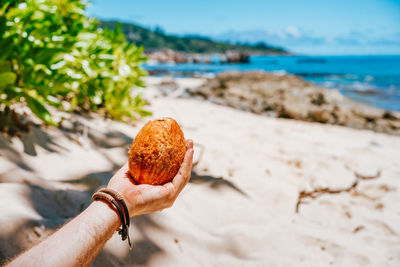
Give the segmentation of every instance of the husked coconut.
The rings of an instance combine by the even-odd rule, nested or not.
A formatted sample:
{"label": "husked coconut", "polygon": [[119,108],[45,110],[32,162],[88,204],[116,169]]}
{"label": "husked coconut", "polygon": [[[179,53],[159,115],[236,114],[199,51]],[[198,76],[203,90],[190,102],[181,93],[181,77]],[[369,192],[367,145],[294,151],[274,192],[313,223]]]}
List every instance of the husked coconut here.
{"label": "husked coconut", "polygon": [[181,166],[186,152],[186,148],[184,135],[178,123],[173,118],[164,118],[151,121],[149,121],[139,132],[135,138],[129,153],[129,172],[132,178],[139,184],[148,184],[157,185],[164,184],[172,180]]}

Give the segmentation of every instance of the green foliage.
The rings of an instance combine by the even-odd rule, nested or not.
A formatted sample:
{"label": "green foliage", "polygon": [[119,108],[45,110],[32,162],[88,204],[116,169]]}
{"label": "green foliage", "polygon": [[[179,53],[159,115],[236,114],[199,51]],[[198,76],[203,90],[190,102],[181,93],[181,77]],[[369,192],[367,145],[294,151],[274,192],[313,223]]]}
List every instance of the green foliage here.
{"label": "green foliage", "polygon": [[131,117],[144,116],[150,114],[143,108],[146,104],[139,95],[134,95],[134,87],[144,87],[144,83],[139,79],[147,73],[139,67],[146,59],[143,55],[143,49],[127,42],[120,26],[116,26],[114,30],[100,29],[96,20],[85,16],[85,8],[87,3],[80,0],[0,0],[0,108],[10,107],[17,102],[24,102],[36,116],[46,123],[55,125],[50,113],[46,107],[51,106],[70,111],[77,110],[96,110],[101,109],[114,118],[121,120]]}
{"label": "green foliage", "polygon": [[[132,42],[145,47],[148,52],[155,50],[165,49],[168,48],[177,51],[189,53],[217,53],[224,52],[231,50],[246,52],[271,53],[278,54],[283,54],[288,53],[283,49],[271,46],[264,43],[259,43],[255,45],[247,44],[232,44],[224,42],[216,42],[206,37],[196,36],[191,36],[179,37],[165,34],[161,28],[157,27],[152,31],[134,24],[128,23],[122,23],[122,32],[126,35],[129,42]],[[112,21],[100,21],[100,26],[104,28],[113,29],[120,22]]]}

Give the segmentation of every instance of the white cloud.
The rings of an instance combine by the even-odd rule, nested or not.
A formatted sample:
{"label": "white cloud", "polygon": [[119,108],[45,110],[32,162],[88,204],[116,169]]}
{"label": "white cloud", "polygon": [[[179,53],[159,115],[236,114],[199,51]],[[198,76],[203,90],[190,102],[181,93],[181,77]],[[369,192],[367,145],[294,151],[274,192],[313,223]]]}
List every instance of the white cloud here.
{"label": "white cloud", "polygon": [[289,27],[274,30],[268,29],[264,30],[230,31],[217,35],[213,36],[215,39],[224,41],[248,43],[264,42],[268,44],[285,48],[296,53],[330,53],[334,54],[345,53],[349,54],[351,53],[356,54],[365,53],[369,54],[373,51],[378,54],[400,54],[400,33],[392,33],[388,35],[383,34],[379,35],[368,32],[358,32],[350,30],[347,34],[343,34],[335,36],[328,36],[316,35],[311,31],[307,31],[295,26],[287,26]]}
{"label": "white cloud", "polygon": [[287,35],[295,38],[300,38],[302,35],[301,31],[295,26],[290,26],[286,28],[285,31]]}

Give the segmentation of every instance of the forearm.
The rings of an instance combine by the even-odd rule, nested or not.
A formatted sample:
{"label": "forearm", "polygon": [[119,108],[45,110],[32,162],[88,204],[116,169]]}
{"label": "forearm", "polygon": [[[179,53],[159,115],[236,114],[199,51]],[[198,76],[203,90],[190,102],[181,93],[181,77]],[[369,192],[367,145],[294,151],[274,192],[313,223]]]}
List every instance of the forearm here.
{"label": "forearm", "polygon": [[[112,210],[107,204],[99,201],[95,201],[84,211],[80,215],[64,226],[52,235],[11,262],[8,266],[88,266],[96,256],[121,223],[116,211]],[[156,186],[145,184],[135,185],[127,175],[129,167],[127,163],[112,177],[108,185],[109,188],[121,193],[128,207],[128,210],[131,217],[161,210],[172,206],[175,200],[184,187],[189,182],[191,172],[193,153],[193,141],[186,141],[187,148],[184,160],[178,172],[172,181],[165,184]]]}
{"label": "forearm", "polygon": [[9,264],[9,266],[88,266],[93,260],[120,224],[119,218],[115,212],[106,204],[100,201],[95,201],[82,213],[49,237],[36,246],[24,253]]}

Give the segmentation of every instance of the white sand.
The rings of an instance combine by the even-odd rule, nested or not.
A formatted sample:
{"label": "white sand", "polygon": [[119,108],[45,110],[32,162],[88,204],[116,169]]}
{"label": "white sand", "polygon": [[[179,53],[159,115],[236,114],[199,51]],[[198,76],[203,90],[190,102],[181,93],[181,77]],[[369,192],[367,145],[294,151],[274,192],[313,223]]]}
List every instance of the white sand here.
{"label": "white sand", "polygon": [[[263,117],[196,100],[159,97],[151,100],[154,117],[173,116],[181,125],[186,137],[195,140],[195,160],[199,158],[201,149],[203,154],[193,172],[191,181],[171,209],[134,219],[130,233],[134,243],[132,252],[115,234],[94,262],[94,266],[130,266],[134,265],[167,266],[400,266],[400,137],[334,126]],[[51,129],[42,131],[37,129],[22,138],[0,138],[0,212],[0,257],[4,259],[39,241],[90,203],[91,190],[107,182],[110,176],[126,159],[131,140],[144,122],[135,127],[111,121],[104,121],[96,116],[89,119],[75,116],[77,133]],[[348,187],[356,180],[354,172],[369,176],[375,175],[380,169],[381,177],[369,180],[361,180],[355,190],[334,194],[324,194],[314,199],[305,199],[297,214],[295,209],[300,191],[326,187],[337,189]],[[177,82],[186,88],[202,81],[184,79]],[[149,79],[150,84],[157,84],[157,79]],[[153,88],[146,93],[156,95]],[[32,139],[40,145],[32,145]]]}

